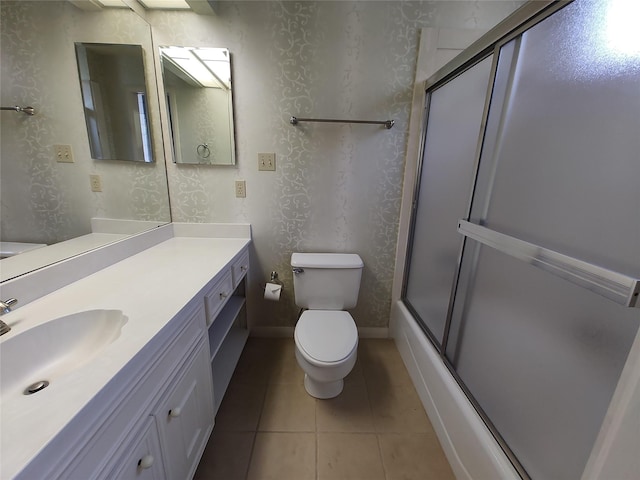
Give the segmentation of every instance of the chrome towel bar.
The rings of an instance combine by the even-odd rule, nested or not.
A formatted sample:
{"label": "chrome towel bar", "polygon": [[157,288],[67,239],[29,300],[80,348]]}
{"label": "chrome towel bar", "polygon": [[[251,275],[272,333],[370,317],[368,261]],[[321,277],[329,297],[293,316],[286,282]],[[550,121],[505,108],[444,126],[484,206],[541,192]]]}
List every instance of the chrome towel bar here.
{"label": "chrome towel bar", "polygon": [[300,122],[313,122],[336,123],[344,123],[367,124],[375,124],[384,125],[386,129],[390,129],[394,126],[395,122],[394,120],[379,121],[357,120],[331,119],[324,119],[302,118],[291,116],[290,118],[290,122],[292,125],[296,125]]}
{"label": "chrome towel bar", "polygon": [[495,231],[485,227],[463,220],[458,221],[458,232],[485,245],[542,269],[582,287],[599,294],[621,305],[639,308],[640,280],[554,251]]}
{"label": "chrome towel bar", "polygon": [[15,106],[11,107],[0,107],[0,110],[10,110],[18,112],[21,112],[31,116],[35,114],[36,113],[34,108],[29,106],[25,107]]}

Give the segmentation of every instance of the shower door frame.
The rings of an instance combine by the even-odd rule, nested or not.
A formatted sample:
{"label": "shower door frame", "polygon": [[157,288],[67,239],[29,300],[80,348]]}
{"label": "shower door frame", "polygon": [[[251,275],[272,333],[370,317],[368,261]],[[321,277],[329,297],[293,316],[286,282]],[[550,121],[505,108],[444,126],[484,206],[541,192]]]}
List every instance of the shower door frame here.
{"label": "shower door frame", "polygon": [[[421,319],[406,297],[407,287],[414,236],[427,129],[431,93],[492,54],[493,58],[482,117],[480,124],[480,132],[473,161],[473,184],[468,199],[465,220],[469,219],[476,189],[485,132],[498,64],[500,48],[518,36],[570,4],[575,0],[533,0],[523,6],[426,80],[424,87],[425,93],[425,107],[421,129],[421,137],[418,160],[411,201],[410,221],[407,236],[407,246],[402,275],[402,286],[400,300],[413,316],[417,324],[437,351],[443,363],[500,446],[518,474],[526,480],[531,478],[499,432],[462,380],[447,357],[446,353],[454,306],[461,276],[462,259],[468,236],[463,233],[456,263],[443,337],[440,342]],[[477,245],[470,278],[475,275],[477,256],[481,243]]]}

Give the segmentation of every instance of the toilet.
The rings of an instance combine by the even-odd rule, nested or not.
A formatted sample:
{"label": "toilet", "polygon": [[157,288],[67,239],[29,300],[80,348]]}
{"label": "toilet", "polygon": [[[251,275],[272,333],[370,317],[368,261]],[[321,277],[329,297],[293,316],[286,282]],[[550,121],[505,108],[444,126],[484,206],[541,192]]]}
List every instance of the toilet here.
{"label": "toilet", "polygon": [[355,307],[357,303],[363,264],[362,259],[356,254],[310,253],[293,253],[291,259],[296,306],[306,309],[299,318],[294,334],[296,360],[305,373],[304,381],[305,389],[311,396],[321,399],[333,398],[342,392],[345,377],[349,374],[355,364],[357,355],[358,335],[357,328],[353,318],[346,310]]}

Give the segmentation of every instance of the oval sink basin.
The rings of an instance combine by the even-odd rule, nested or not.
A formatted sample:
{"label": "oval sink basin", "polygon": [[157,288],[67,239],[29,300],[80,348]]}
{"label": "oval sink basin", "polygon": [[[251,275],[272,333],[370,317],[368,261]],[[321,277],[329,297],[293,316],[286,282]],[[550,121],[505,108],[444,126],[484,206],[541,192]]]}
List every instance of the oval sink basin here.
{"label": "oval sink basin", "polygon": [[28,386],[35,382],[46,380],[52,385],[62,376],[80,368],[99,355],[104,348],[115,341],[120,335],[122,328],[127,322],[127,317],[120,310],[89,310],[54,319],[11,337],[12,332],[7,333],[0,344],[0,393],[2,397],[16,393],[21,395]]}

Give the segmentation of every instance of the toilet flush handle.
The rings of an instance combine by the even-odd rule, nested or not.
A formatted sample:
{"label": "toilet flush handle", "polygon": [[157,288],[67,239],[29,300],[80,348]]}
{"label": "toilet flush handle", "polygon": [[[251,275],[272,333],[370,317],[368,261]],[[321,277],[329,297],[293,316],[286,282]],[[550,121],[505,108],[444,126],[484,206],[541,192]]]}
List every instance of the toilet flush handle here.
{"label": "toilet flush handle", "polygon": [[293,273],[296,274],[296,275],[304,272],[304,269],[302,268],[297,267],[293,267],[292,270]]}

